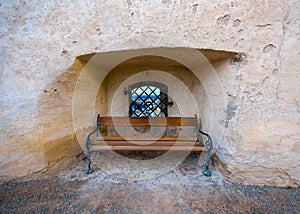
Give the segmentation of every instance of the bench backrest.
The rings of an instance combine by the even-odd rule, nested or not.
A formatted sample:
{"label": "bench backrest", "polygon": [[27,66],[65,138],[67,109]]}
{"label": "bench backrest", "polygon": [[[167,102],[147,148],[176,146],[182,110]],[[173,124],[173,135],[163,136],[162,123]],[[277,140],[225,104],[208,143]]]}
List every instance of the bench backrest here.
{"label": "bench backrest", "polygon": [[97,126],[149,126],[198,126],[197,117],[169,117],[161,118],[155,117],[157,118],[149,117],[143,117],[139,118],[135,117],[120,117],[102,116],[98,115],[97,120]]}

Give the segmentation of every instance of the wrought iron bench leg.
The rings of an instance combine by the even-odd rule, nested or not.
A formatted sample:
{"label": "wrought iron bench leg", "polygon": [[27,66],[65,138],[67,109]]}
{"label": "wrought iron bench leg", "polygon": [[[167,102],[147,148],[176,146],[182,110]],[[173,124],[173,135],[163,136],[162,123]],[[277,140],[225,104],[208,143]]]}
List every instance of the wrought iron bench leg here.
{"label": "wrought iron bench leg", "polygon": [[88,169],[86,170],[86,174],[91,174],[92,172],[91,165],[91,161],[89,156],[88,159]]}
{"label": "wrought iron bench leg", "polygon": [[211,177],[212,175],[212,173],[210,169],[209,168],[209,161],[210,157],[210,153],[209,151],[206,158],[205,169],[203,172],[204,175],[208,177]]}
{"label": "wrought iron bench leg", "polygon": [[204,175],[210,177],[212,176],[212,173],[210,169],[209,168],[209,162],[211,154],[211,152],[213,148],[212,140],[210,136],[206,133],[203,132],[199,130],[199,132],[207,137],[207,139],[205,143],[205,147],[206,147],[208,151],[207,154],[205,166],[205,170],[203,172]]}
{"label": "wrought iron bench leg", "polygon": [[[86,141],[87,156],[88,160],[87,158],[88,163],[88,167],[86,171],[86,174],[91,174],[93,170],[91,168],[91,161],[90,157],[91,157],[90,147],[92,143],[90,138],[92,134],[94,134],[97,130],[98,132],[98,127],[96,127],[96,129],[87,136]],[[98,133],[97,134],[98,136]]]}
{"label": "wrought iron bench leg", "polygon": [[196,152],[192,152],[191,155],[192,158],[197,158],[198,157],[198,153]]}

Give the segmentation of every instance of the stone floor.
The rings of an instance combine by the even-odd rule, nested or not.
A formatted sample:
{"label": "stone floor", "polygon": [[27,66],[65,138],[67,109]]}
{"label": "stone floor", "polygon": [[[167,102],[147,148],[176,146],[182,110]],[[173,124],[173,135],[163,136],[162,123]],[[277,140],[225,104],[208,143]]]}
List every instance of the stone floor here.
{"label": "stone floor", "polygon": [[[85,163],[82,161],[70,168],[61,172],[57,175],[41,179],[23,180],[4,183],[0,184],[0,213],[173,213],[292,213],[300,213],[300,193],[299,188],[294,189],[266,187],[246,186],[226,183],[218,171],[214,170],[211,178],[204,177],[202,174],[202,167],[198,166],[195,159],[189,158],[167,174],[152,179],[140,180],[125,179],[113,174],[108,174],[97,169],[90,175],[84,175]],[[145,171],[140,173],[148,173],[145,168]]]}

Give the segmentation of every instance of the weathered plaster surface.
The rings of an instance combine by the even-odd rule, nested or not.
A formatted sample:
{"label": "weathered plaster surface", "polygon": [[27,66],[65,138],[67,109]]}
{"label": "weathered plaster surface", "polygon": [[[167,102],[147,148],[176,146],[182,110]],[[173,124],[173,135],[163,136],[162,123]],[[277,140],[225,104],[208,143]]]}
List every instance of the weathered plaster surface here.
{"label": "weathered plaster surface", "polygon": [[221,144],[217,151],[218,161],[229,181],[246,184],[285,186],[298,186],[300,181],[299,147],[300,143],[299,50],[299,2],[294,0],[284,1],[201,1],[161,1],[157,0],[147,1],[127,1],[123,0],[107,1],[54,1],[0,1],[0,49],[1,53],[0,104],[1,126],[0,174],[2,179],[24,176],[51,168],[65,158],[70,159],[81,152],[75,137],[71,113],[72,105],[72,94],[78,77],[85,63],[74,59],[78,56],[98,52],[133,49],[163,47],[186,47],[204,49],[223,50],[244,53],[233,59],[226,58],[212,63],[217,71],[223,86],[227,102],[227,121],[223,121],[226,127]]}

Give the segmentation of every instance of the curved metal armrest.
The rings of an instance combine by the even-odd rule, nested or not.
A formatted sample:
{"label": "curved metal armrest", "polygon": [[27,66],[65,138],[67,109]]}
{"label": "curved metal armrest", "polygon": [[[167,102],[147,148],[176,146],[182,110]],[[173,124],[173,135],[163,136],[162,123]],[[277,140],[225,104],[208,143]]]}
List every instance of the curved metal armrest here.
{"label": "curved metal armrest", "polygon": [[199,129],[199,133],[201,133],[201,134],[206,136],[207,138],[207,140],[205,142],[205,146],[208,150],[208,152],[211,152],[213,148],[213,144],[212,139],[209,134],[206,133],[200,130]]}

